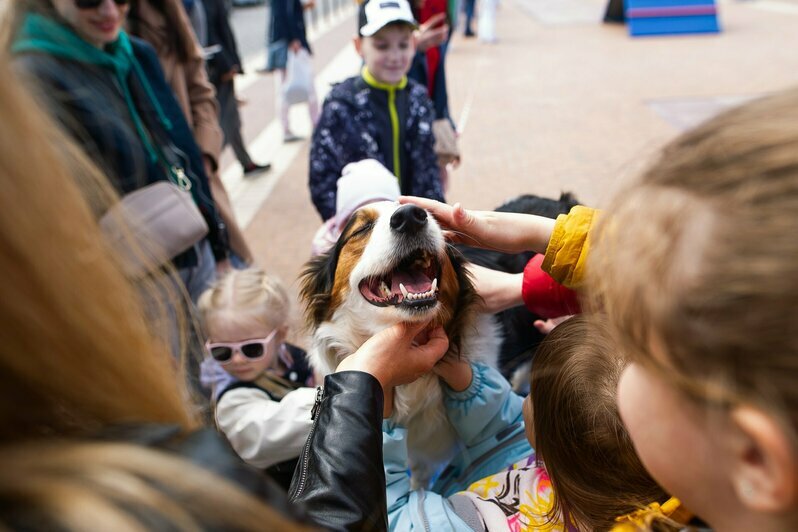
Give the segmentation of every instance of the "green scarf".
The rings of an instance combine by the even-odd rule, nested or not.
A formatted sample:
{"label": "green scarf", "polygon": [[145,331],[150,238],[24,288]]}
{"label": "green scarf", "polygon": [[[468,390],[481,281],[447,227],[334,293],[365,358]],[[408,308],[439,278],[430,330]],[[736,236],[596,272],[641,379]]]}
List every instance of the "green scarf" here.
{"label": "green scarf", "polygon": [[13,54],[38,52],[77,62],[96,65],[111,71],[119,82],[127,107],[136,129],[152,163],[158,162],[158,154],[135,106],[129,85],[128,78],[132,70],[141,84],[158,115],[160,121],[167,130],[171,130],[171,123],[164,113],[142,69],[134,55],[131,43],[126,33],[121,31],[117,40],[102,49],[95,47],[83,39],[70,28],[51,19],[35,13],[28,13],[11,48]]}

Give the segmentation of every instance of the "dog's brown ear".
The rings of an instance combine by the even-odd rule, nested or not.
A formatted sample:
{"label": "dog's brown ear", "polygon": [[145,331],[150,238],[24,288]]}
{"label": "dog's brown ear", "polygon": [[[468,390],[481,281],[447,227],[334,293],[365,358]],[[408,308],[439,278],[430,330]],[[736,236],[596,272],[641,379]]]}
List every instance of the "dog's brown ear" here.
{"label": "dog's brown ear", "polygon": [[315,327],[324,321],[329,310],[337,263],[338,250],[337,246],[326,253],[311,258],[306,264],[300,276],[301,289],[300,295],[305,307],[305,319],[307,327]]}
{"label": "dog's brown ear", "polygon": [[477,292],[470,274],[465,267],[467,261],[460,251],[451,245],[447,245],[447,255],[457,277],[459,289],[453,315],[445,327],[450,343],[450,351],[459,356],[465,327],[470,326],[473,322],[472,318],[482,302],[481,298]]}
{"label": "dog's brown ear", "polygon": [[305,319],[307,327],[315,327],[329,318],[331,300],[337,266],[341,251],[348,240],[352,225],[356,222],[353,215],[342,230],[341,235],[335,245],[327,252],[311,258],[306,264],[300,276],[301,289],[300,296],[305,306]]}

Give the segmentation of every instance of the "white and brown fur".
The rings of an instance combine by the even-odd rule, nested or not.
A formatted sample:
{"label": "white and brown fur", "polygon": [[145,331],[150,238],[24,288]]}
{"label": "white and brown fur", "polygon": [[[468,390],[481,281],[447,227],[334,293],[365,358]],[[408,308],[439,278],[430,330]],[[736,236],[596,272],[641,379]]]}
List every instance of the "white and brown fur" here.
{"label": "white and brown fur", "polygon": [[[332,372],[343,358],[357,350],[368,338],[387,327],[402,321],[432,320],[444,326],[450,341],[449,354],[468,360],[495,365],[500,341],[498,327],[491,316],[479,312],[479,298],[463,265],[464,261],[459,252],[445,242],[442,231],[434,218],[418,207],[390,202],[369,204],[355,212],[333,249],[308,261],[302,276],[302,294],[306,307],[307,322],[313,334],[308,355],[315,369],[324,374]],[[457,447],[455,434],[445,414],[440,380],[433,374],[428,374],[411,384],[398,387],[395,392],[393,420],[408,428],[408,449],[414,486],[424,486],[437,466],[450,458]],[[383,278],[404,260],[423,252],[422,259],[413,264],[421,266],[434,256],[428,271],[440,266],[437,289],[414,309],[404,304],[381,306],[368,301],[360,288],[362,280]],[[410,226],[397,224],[397,219],[410,216]],[[407,302],[395,293],[391,297]],[[367,288],[371,298],[375,294]]]}

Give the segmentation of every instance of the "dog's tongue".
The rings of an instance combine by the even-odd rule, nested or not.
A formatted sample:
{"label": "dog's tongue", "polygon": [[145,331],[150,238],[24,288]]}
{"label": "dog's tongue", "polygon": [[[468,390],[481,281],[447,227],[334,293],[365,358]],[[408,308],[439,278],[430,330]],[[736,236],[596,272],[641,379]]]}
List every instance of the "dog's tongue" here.
{"label": "dog's tongue", "polygon": [[429,291],[431,287],[432,280],[428,278],[425,274],[419,271],[405,272],[407,271],[398,271],[393,274],[391,289],[392,293],[400,293],[399,283],[403,284],[406,289],[411,293],[421,293]]}

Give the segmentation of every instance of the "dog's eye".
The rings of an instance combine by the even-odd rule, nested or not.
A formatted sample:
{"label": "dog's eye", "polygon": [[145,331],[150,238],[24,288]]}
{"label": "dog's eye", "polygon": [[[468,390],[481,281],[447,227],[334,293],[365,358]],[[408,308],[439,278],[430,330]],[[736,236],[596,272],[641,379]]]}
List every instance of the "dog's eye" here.
{"label": "dog's eye", "polygon": [[350,234],[349,238],[354,238],[367,233],[371,231],[374,225],[374,222],[368,222]]}

